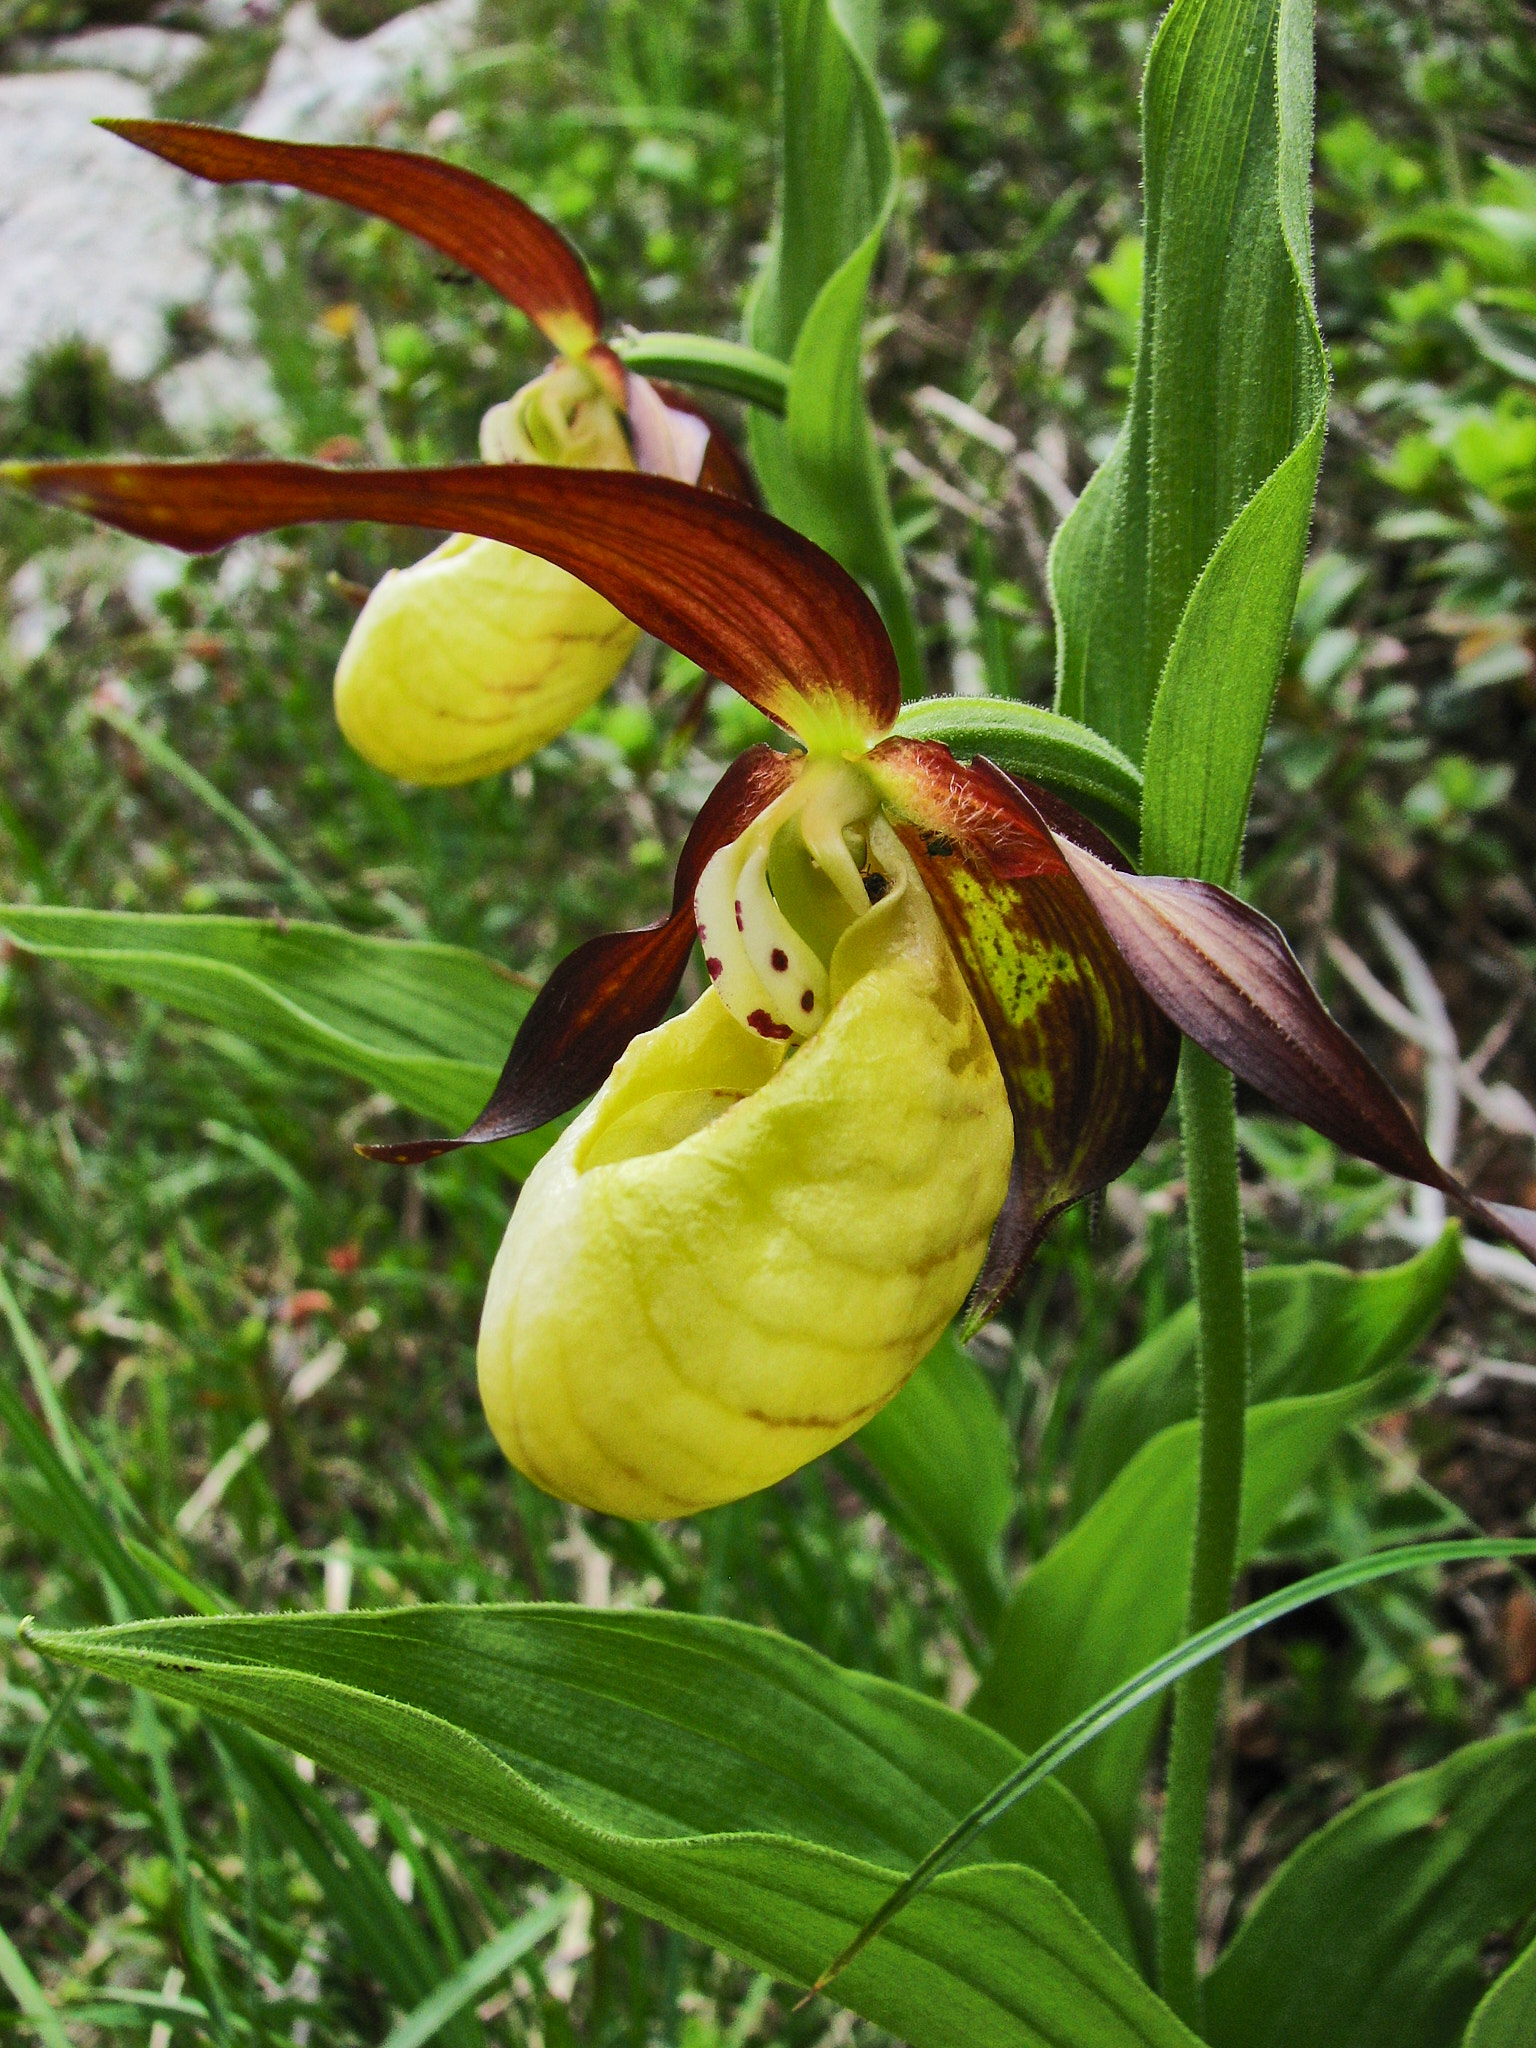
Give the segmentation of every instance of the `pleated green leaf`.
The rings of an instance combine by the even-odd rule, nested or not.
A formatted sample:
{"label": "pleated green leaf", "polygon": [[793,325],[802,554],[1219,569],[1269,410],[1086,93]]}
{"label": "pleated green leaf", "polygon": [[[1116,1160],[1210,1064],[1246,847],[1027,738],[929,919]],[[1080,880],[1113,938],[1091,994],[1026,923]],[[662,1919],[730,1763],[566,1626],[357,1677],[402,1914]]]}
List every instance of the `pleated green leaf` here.
{"label": "pleated green leaf", "polygon": [[[1404,1356],[1428,1329],[1460,1267],[1460,1231],[1452,1224],[1430,1248],[1393,1267],[1358,1273],[1324,1261],[1265,1268],[1248,1275],[1253,1395],[1256,1402],[1326,1391],[1374,1373]],[[1072,1517],[1079,1520],[1138,1449],[1160,1430],[1197,1413],[1197,1317],[1193,1302],[1179,1310],[1099,1380],[1087,1405],[1075,1444]]]}
{"label": "pleated green leaf", "polygon": [[922,660],[910,595],[864,395],[863,327],[869,282],[898,189],[895,143],[875,75],[880,0],[780,0],[782,151],[777,225],[768,264],[754,292],[748,325],[752,345],[791,366],[783,423],[755,409],[749,421],[750,447],[769,508],[832,553],[875,594],[896,648],[907,694],[921,691]]}
{"label": "pleated green leaf", "polygon": [[1313,1603],[1404,1572],[1431,1570],[1446,1565],[1529,1557],[1536,1549],[1535,1540],[1479,1538],[1392,1546],[1328,1567],[1217,1620],[1135,1673],[1055,1732],[943,1837],[890,1895],[852,1943],[830,1962],[817,1981],[817,1989],[830,1985],[933,1884],[942,1872],[953,1867],[998,1820],[1129,1713],[1263,1627]]}
{"label": "pleated green leaf", "polygon": [[[1160,1431],[1129,1460],[1083,1518],[1025,1577],[1005,1611],[994,1659],[972,1703],[972,1711],[1028,1752],[1181,1639],[1200,1452],[1197,1421],[1188,1421]],[[1252,1556],[1341,1433],[1396,1392],[1396,1370],[1390,1367],[1366,1379],[1317,1394],[1265,1402],[1248,1410],[1240,1555]],[[1127,1852],[1160,1706],[1153,1701],[1128,1715],[1064,1768],[1063,1774],[1121,1852]]]}
{"label": "pleated green leaf", "polygon": [[[238,1721],[437,1821],[534,1858],[792,1983],[808,1983],[926,1848],[1020,1760],[990,1731],[912,1692],[836,1668],[800,1645],[739,1624],[679,1615],[582,1610],[546,1605],[179,1620],[71,1633],[28,1631],[36,1649]],[[1040,1785],[989,1836],[987,1857],[947,1873],[838,1986],[845,2001],[918,2048],[1190,2048],[1193,2039],[1137,1975],[1105,1847],[1081,1807],[1059,1786]]]}
{"label": "pleated green leaf", "polygon": [[1530,1944],[1493,1984],[1475,2008],[1464,2037],[1464,2048],[1527,2048],[1536,2038],[1536,1943]]}
{"label": "pleated green leaf", "polygon": [[[1465,1746],[1441,1764],[1367,1795],[1305,1843],[1278,1872],[1206,1982],[1206,2034],[1214,2048],[1291,2048],[1300,2041],[1326,2042],[1329,2048],[1455,2048],[1484,1986],[1479,1953],[1487,1937],[1514,1928],[1536,1908],[1536,1730]],[[1487,2047],[1529,2048],[1533,2032],[1490,2034],[1481,2020]],[[1507,1995],[1506,2018],[1519,2011],[1521,1998],[1536,2015],[1530,1985],[1517,1983]]]}
{"label": "pleated green leaf", "polygon": [[[0,907],[0,930],[21,950],[86,971],[240,1035],[284,1057],[325,1066],[390,1095],[403,1107],[459,1131],[480,1111],[493,1087],[533,992],[489,959],[457,947],[361,936],[331,926],[219,916],[153,915],[28,906]],[[501,1148],[508,1170],[525,1174],[548,1144],[540,1133]]]}
{"label": "pleated green leaf", "polygon": [[865,1424],[854,1440],[883,1481],[897,1530],[956,1583],[982,1633],[991,1635],[1001,1614],[1005,1584],[1000,1541],[1017,1507],[1014,1448],[984,1372],[966,1352],[951,1327],[893,1402]]}
{"label": "pleated green leaf", "polygon": [[1236,870],[1254,773],[1294,606],[1326,421],[1327,366],[1311,300],[1308,194],[1312,115],[1311,0],[1177,0],[1154,41],[1144,88],[1146,255],[1138,353],[1128,414],[1114,450],[1057,536],[1051,570],[1059,633],[1057,709],[1095,728],[1146,770],[1141,849],[1146,868],[1228,882]]}

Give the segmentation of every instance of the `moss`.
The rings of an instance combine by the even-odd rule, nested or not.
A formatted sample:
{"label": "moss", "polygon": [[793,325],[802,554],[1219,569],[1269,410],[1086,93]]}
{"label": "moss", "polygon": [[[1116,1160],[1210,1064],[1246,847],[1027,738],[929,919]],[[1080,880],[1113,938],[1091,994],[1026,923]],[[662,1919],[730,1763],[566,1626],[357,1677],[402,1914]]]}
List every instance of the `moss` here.
{"label": "moss", "polygon": [[0,455],[70,457],[129,446],[148,452],[163,452],[167,437],[148,387],[117,378],[103,350],[74,337],[55,345],[33,359],[18,397],[0,404]]}

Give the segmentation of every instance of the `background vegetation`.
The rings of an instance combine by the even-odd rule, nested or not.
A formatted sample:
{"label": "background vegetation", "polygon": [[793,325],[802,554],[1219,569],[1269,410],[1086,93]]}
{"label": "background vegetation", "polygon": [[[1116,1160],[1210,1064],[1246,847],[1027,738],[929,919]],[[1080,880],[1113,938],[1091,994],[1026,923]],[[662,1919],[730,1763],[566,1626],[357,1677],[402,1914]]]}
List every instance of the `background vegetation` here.
{"label": "background vegetation", "polygon": [[[245,1609],[526,1596],[667,1605],[769,1623],[853,1665],[963,1701],[975,1648],[965,1607],[916,1549],[857,1447],[762,1497],[659,1531],[572,1513],[509,1473],[482,1422],[472,1376],[478,1300],[510,1196],[494,1161],[467,1153],[406,1176],[360,1163],[349,1140],[390,1128],[391,1108],[209,1029],[13,955],[0,968],[0,1306],[16,1346],[36,1345],[123,1516]],[[1338,382],[1313,551],[1249,842],[1251,886],[1415,1107],[1462,1060],[1460,1169],[1495,1198],[1536,1200],[1536,13],[1509,0],[1428,5],[1327,4],[1319,21],[1318,300]],[[513,777],[453,792],[400,790],[349,755],[330,720],[329,679],[359,585],[420,551],[415,537],[358,530],[250,543],[174,576],[136,546],[8,499],[0,515],[11,624],[0,658],[0,898],[131,908],[329,914],[356,928],[473,944],[536,979],[577,939],[656,913],[687,820],[754,717],[717,693],[699,719],[695,672],[646,648],[607,704]],[[905,175],[867,342],[934,683],[1043,699],[1053,666],[1043,562],[1051,530],[1107,446],[1126,388],[1139,282],[1136,87],[1155,12],[1130,0],[890,5],[883,48]],[[459,1959],[553,1888],[542,1874],[299,1771],[253,1775],[207,1726],[98,1685],[66,1693],[56,1671],[11,1645],[0,1703],[0,1920],[80,2040],[168,2027],[187,2040],[216,1993],[258,2041],[375,2041]],[[772,211],[773,8],[764,0],[489,0],[452,88],[390,117],[385,138],[439,149],[515,185],[579,241],[617,318],[734,332]],[[1536,1715],[1536,1598],[1486,1594],[1475,1575],[1314,1609],[1251,1646],[1228,1712],[1235,1771],[1206,1929],[1212,1947],[1286,1851],[1363,1789]],[[468,457],[480,413],[544,360],[522,324],[395,233],[296,199],[227,216],[295,453]],[[1416,1528],[1468,1512],[1491,1534],[1524,1531],[1536,1488],[1536,1295],[1466,1274],[1418,1357],[1438,1375],[1437,1398],[1353,1434],[1292,1512],[1292,1539],[1249,1572],[1255,1591],[1293,1575],[1295,1553],[1364,1542],[1381,1470]],[[1021,1502],[1007,1541],[1020,1564],[1063,1525],[1072,1434],[1095,1377],[1186,1298],[1179,1157],[1170,1133],[1093,1219],[1068,1217],[1009,1315],[977,1343],[1020,1447]],[[459,2039],[687,2044],[875,2039],[827,2003],[792,2016],[767,1985],[629,1914],[577,1896],[554,1916],[559,1931],[452,2023]],[[1387,1263],[1413,1233],[1398,1187],[1255,1115],[1245,1124],[1249,1236],[1262,1256]],[[174,448],[149,394],[64,345],[0,409],[0,454]],[[104,1619],[97,1586],[9,1442],[0,1461],[0,1594],[5,1618]],[[226,29],[161,111],[229,119],[259,78],[272,27]],[[44,61],[41,38],[125,11],[35,0],[0,11],[11,65]],[[356,34],[384,17],[368,0],[329,0],[329,25]]]}

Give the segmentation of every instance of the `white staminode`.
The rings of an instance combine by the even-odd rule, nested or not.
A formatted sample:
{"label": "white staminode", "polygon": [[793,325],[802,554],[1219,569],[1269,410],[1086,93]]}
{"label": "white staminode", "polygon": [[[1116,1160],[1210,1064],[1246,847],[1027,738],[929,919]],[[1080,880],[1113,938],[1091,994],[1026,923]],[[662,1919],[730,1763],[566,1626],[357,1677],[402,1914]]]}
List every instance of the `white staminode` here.
{"label": "white staminode", "polygon": [[797,826],[813,866],[830,882],[844,905],[840,922],[866,914],[871,904],[853,847],[863,856],[875,799],[866,776],[844,763],[815,763],[750,825],[740,838],[717,852],[705,867],[694,896],[695,917],[708,968],[720,999],[735,1018],[763,1037],[777,1041],[800,1040],[816,1031],[828,1015],[828,963],[786,914],[775,894],[768,868],[776,836],[787,825]]}
{"label": "white staminode", "polygon": [[828,989],[827,974],[820,960],[783,914],[772,893],[768,877],[769,846],[759,842],[748,855],[736,879],[732,913],[749,964],[762,992],[762,1002],[780,1029],[768,1036],[802,1036],[814,1030],[824,1017]]}

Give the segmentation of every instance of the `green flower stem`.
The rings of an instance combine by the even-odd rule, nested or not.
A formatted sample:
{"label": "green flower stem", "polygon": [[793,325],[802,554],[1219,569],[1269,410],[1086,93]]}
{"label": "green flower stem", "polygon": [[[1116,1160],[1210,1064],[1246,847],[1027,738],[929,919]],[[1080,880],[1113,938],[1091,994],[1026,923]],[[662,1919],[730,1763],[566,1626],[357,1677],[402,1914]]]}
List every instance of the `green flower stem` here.
{"label": "green flower stem", "polygon": [[642,373],[666,377],[725,393],[782,417],[787,407],[789,365],[759,350],[726,340],[684,333],[660,332],[622,337],[613,344],[621,360]]}
{"label": "green flower stem", "polygon": [[[1199,1322],[1200,1466],[1185,1633],[1193,1634],[1225,1617],[1230,1604],[1240,1526],[1248,1371],[1248,1330],[1233,1080],[1227,1070],[1187,1041],[1180,1066],[1179,1099],[1188,1190],[1190,1237]],[[1179,2016],[1198,2030],[1201,2004],[1197,1947],[1205,1825],[1224,1668],[1221,1659],[1210,1659],[1181,1682],[1175,1700],[1161,1846],[1158,1939],[1159,1981],[1164,1998]]]}

